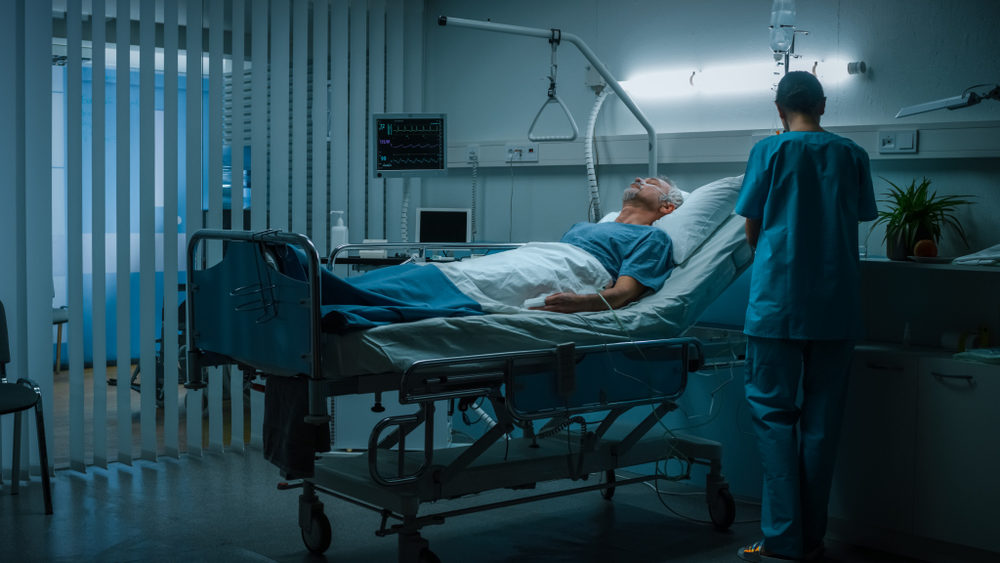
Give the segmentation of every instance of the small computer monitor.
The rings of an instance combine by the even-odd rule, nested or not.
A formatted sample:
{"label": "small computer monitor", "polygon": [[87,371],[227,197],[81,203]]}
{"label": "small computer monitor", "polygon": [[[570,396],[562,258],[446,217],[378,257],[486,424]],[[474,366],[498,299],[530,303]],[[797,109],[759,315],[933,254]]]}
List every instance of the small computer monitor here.
{"label": "small computer monitor", "polygon": [[445,175],[447,171],[447,153],[446,116],[442,113],[378,113],[372,115],[371,139],[373,144],[371,152],[373,176],[377,178],[388,177],[424,177]]}
{"label": "small computer monitor", "polygon": [[456,208],[418,208],[416,219],[417,242],[445,243],[454,242],[461,243],[470,242],[471,236],[471,210]]}

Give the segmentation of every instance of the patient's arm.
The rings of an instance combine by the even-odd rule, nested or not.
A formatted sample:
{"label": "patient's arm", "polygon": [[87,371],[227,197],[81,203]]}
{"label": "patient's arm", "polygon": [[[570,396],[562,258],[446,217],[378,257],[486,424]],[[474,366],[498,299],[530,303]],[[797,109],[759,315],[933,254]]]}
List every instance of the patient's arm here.
{"label": "patient's arm", "polygon": [[548,296],[545,301],[545,306],[536,309],[554,312],[571,313],[608,310],[608,305],[615,309],[619,308],[635,300],[648,289],[630,276],[620,276],[617,281],[597,294],[556,293]]}

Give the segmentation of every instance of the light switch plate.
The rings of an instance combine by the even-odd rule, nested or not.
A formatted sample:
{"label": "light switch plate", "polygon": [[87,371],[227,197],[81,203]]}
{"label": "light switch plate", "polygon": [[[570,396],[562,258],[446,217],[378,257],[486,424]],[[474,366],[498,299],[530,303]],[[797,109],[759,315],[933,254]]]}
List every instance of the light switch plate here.
{"label": "light switch plate", "polygon": [[880,154],[908,154],[917,153],[918,149],[918,129],[906,130],[879,131],[877,139],[878,150]]}

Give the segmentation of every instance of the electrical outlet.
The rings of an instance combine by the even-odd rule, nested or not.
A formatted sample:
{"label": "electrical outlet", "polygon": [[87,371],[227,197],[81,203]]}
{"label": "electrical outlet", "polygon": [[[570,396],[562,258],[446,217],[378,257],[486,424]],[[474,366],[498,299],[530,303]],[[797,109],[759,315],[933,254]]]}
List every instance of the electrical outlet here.
{"label": "electrical outlet", "polygon": [[467,145],[467,162],[478,162],[479,158],[479,145],[475,144]]}
{"label": "electrical outlet", "polygon": [[505,162],[538,162],[538,143],[507,143],[505,146]]}
{"label": "electrical outlet", "polygon": [[877,138],[878,150],[880,154],[906,153],[916,153],[918,150],[918,131],[914,129],[912,130],[878,131]]}

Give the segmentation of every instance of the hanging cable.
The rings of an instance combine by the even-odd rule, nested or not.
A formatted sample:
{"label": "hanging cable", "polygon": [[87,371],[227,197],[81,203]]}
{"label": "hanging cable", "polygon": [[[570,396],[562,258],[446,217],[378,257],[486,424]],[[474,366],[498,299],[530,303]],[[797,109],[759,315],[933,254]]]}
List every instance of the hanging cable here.
{"label": "hanging cable", "polygon": [[478,239],[477,232],[477,201],[476,197],[477,187],[478,165],[478,155],[474,154],[470,154],[469,159],[471,162],[471,175],[472,179],[471,186],[471,238],[470,242],[476,242]]}
{"label": "hanging cable", "polygon": [[594,158],[594,135],[598,113],[611,90],[605,86],[598,95],[591,110],[584,143],[584,156],[589,186],[590,202],[588,211],[591,222],[598,222],[602,216],[600,206],[600,194],[596,174]]}
{"label": "hanging cable", "polygon": [[509,209],[508,218],[509,216],[508,237],[508,242],[513,242],[512,237],[513,213],[513,208],[514,190],[515,186],[514,184],[513,161],[510,161],[509,166],[511,183],[510,188]]}
{"label": "hanging cable", "polygon": [[401,242],[408,242],[408,214],[410,195],[410,189],[409,180],[404,179],[403,194],[403,198],[401,206],[401,221],[400,230]]}
{"label": "hanging cable", "polygon": [[565,418],[554,426],[544,430],[537,434],[536,438],[541,439],[556,435],[566,429],[573,424],[577,424],[581,426],[582,434],[586,435],[587,422],[582,416],[574,416]]}

